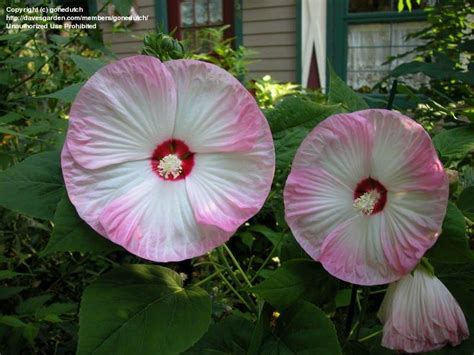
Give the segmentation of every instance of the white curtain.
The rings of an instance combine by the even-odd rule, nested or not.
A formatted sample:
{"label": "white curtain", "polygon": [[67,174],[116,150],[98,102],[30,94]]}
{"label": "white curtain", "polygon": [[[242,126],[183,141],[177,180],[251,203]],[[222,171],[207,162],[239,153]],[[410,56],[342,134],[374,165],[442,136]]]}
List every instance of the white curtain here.
{"label": "white curtain", "polygon": [[[404,62],[411,61],[414,57],[410,55],[394,61],[389,64],[384,64],[390,56],[395,56],[406,52],[420,44],[420,40],[406,39],[407,34],[421,30],[427,24],[424,22],[405,22],[401,23],[384,23],[348,25],[348,50],[347,83],[355,89],[370,88],[384,77],[392,69]],[[415,76],[405,81],[414,86],[419,86],[425,79],[421,76]]]}

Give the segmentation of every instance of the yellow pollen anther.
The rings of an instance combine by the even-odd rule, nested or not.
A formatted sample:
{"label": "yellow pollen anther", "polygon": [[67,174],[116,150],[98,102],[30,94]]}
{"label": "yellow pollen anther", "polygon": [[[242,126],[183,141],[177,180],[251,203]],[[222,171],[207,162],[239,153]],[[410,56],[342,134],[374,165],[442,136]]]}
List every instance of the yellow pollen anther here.
{"label": "yellow pollen anther", "polygon": [[363,215],[368,215],[372,214],[373,211],[376,204],[381,196],[379,192],[375,190],[371,190],[363,194],[356,199],[354,201],[353,206],[357,211]]}
{"label": "yellow pollen anther", "polygon": [[158,166],[158,171],[159,175],[165,178],[168,178],[171,174],[175,180],[182,172],[182,161],[174,154],[170,154],[160,159]]}

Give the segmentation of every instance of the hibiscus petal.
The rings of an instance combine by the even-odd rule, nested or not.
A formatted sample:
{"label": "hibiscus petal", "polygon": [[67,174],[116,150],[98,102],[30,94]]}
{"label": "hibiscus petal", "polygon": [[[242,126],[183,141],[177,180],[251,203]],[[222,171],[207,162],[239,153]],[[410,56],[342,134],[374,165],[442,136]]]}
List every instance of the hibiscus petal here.
{"label": "hibiscus petal", "polygon": [[92,76],[78,93],[70,112],[70,124],[67,136],[68,147],[71,154],[76,161],[84,167],[91,169],[100,168],[110,165],[133,160],[146,159],[150,157],[157,144],[171,138],[174,126],[176,107],[176,90],[174,81],[167,69],[158,59],[148,56],[134,56],[109,64]]}
{"label": "hibiscus petal", "polygon": [[79,215],[84,220],[101,235],[105,235],[105,232],[99,222],[99,216],[103,208],[111,201],[131,190],[136,186],[151,178],[155,178],[148,160],[135,161],[112,165],[97,169],[86,169],[80,165],[73,159],[66,143],[62,151],[61,160],[63,175],[69,198],[76,208]]}
{"label": "hibiscus petal", "polygon": [[321,246],[321,253],[319,259],[325,269],[334,276],[345,281],[362,285],[375,285],[387,283],[397,280],[404,275],[389,267],[384,255],[381,238],[383,223],[383,214],[377,214],[372,216],[355,216],[341,224],[330,233]]}
{"label": "hibiscus petal", "polygon": [[356,214],[352,206],[354,191],[359,181],[368,177],[370,169],[370,155],[372,144],[372,135],[371,128],[366,119],[355,114],[342,114],[332,116],[319,124],[305,139],[298,150],[293,162],[291,172],[286,183],[284,194],[286,219],[297,240],[307,253],[318,260],[322,242],[337,226]]}
{"label": "hibiscus petal", "polygon": [[292,164],[293,168],[321,167],[333,177],[353,191],[359,181],[369,177],[371,163],[370,154],[372,150],[373,131],[371,126],[366,119],[355,114],[340,114],[331,116],[319,124],[305,139],[299,148]]}
{"label": "hibiscus petal", "polygon": [[223,231],[213,226],[201,225],[196,222],[186,191],[185,180],[173,181],[167,181],[156,177],[137,186],[128,193],[109,203],[103,210],[99,218],[101,224],[108,238],[114,242],[121,245],[134,254],[149,260],[160,262],[178,261],[202,255],[217,246],[227,241],[231,234]]}
{"label": "hibiscus petal", "polygon": [[197,221],[202,224],[214,225],[228,232],[233,232],[243,223],[259,211],[269,193],[274,172],[274,151],[270,131],[262,131],[263,136],[257,149],[247,153],[208,153],[195,155],[195,164],[192,172],[186,179],[186,185],[190,201]]}
{"label": "hibiscus petal", "polygon": [[404,274],[412,270],[424,254],[436,241],[439,235],[443,219],[446,212],[448,195],[448,186],[436,193],[422,191],[418,192],[413,191],[407,192],[389,192],[386,206],[383,212],[384,217],[381,237],[384,253],[391,267]]}
{"label": "hibiscus petal", "polygon": [[294,166],[286,183],[284,191],[285,213],[286,220],[298,242],[309,255],[318,260],[322,242],[332,230],[341,223],[355,215],[355,211],[352,207],[353,198],[352,191],[346,185],[330,175],[322,169],[314,168],[295,168]]}
{"label": "hibiscus petal", "polygon": [[359,115],[367,118],[374,128],[375,134],[372,155],[372,164],[371,177],[381,182],[384,186],[389,187],[391,191],[402,191],[419,190],[432,191],[447,187],[447,179],[442,165],[432,144],[430,137],[420,124],[411,119],[396,112],[385,110],[367,110],[358,112]]}
{"label": "hibiscus petal", "polygon": [[177,139],[185,141],[193,152],[203,153],[216,152],[227,152],[246,151],[252,149],[258,141],[261,129],[266,129],[265,119],[252,96],[235,78],[224,70],[212,64],[191,60],[176,60],[165,62],[166,66],[171,73],[177,85],[178,104],[176,118],[176,123],[173,136]]}
{"label": "hibiscus petal", "polygon": [[324,267],[333,275],[346,281],[359,284],[368,285],[387,283],[397,279],[404,275],[414,268],[426,251],[435,243],[440,232],[441,222],[446,211],[446,202],[447,196],[425,192],[389,193],[387,207],[380,213],[369,216],[359,216],[340,225],[328,236],[321,248],[320,260]]}

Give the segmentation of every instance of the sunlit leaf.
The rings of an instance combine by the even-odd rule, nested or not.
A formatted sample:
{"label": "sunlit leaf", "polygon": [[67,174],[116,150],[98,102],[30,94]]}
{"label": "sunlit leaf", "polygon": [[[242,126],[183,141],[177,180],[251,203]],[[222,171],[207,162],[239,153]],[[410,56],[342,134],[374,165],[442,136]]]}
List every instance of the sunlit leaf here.
{"label": "sunlit leaf", "polygon": [[101,277],[84,291],[81,304],[78,354],[152,354],[166,355],[179,353],[187,349],[200,339],[207,330],[211,319],[211,299],[205,291],[195,286],[183,287],[181,277],[175,272],[165,267],[150,265],[131,265],[126,267],[120,267]]}

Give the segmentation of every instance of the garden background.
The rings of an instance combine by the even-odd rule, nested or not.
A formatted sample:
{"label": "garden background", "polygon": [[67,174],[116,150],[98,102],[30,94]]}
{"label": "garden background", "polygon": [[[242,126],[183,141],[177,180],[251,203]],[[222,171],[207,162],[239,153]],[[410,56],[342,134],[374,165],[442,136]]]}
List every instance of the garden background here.
{"label": "garden background", "polygon": [[[345,283],[331,276],[298,246],[285,221],[282,191],[296,150],[311,129],[331,114],[373,107],[393,108],[417,120],[429,133],[450,178],[450,202],[439,240],[426,256],[435,273],[449,289],[462,307],[472,334],[474,330],[474,206],[474,103],[473,90],[473,7],[467,0],[439,0],[434,7],[425,7],[427,27],[409,35],[422,43],[409,51],[410,61],[395,67],[373,87],[357,94],[328,66],[328,88],[325,93],[289,83],[280,83],[267,76],[257,80],[249,80],[247,69],[253,54],[224,36],[225,28],[204,29],[202,43],[180,42],[158,31],[144,35],[142,53],[162,59],[194,58],[217,64],[235,76],[252,92],[270,124],[276,151],[276,172],[271,192],[262,210],[238,230],[228,243],[201,257],[177,263],[157,264],[138,258],[99,236],[80,219],[65,193],[59,160],[59,152],[65,139],[70,105],[83,83],[106,63],[116,60],[116,55],[102,42],[101,30],[7,30],[5,8],[32,6],[30,1],[3,1],[1,12],[0,59],[0,224],[0,353],[5,354],[131,353],[247,354],[309,353],[320,354],[388,354],[392,352],[380,346],[382,324],[375,318],[387,286],[361,287]],[[132,305],[142,317],[152,320],[145,333],[137,320],[113,311]],[[471,337],[455,348],[447,347],[435,353],[473,354],[474,342]],[[113,0],[116,13],[129,14],[131,2]],[[401,2],[400,11],[409,11],[417,2]],[[114,31],[129,32],[127,24],[116,24]],[[413,87],[413,77],[421,75],[424,79]],[[96,12],[105,11],[110,3],[106,2]]]}

